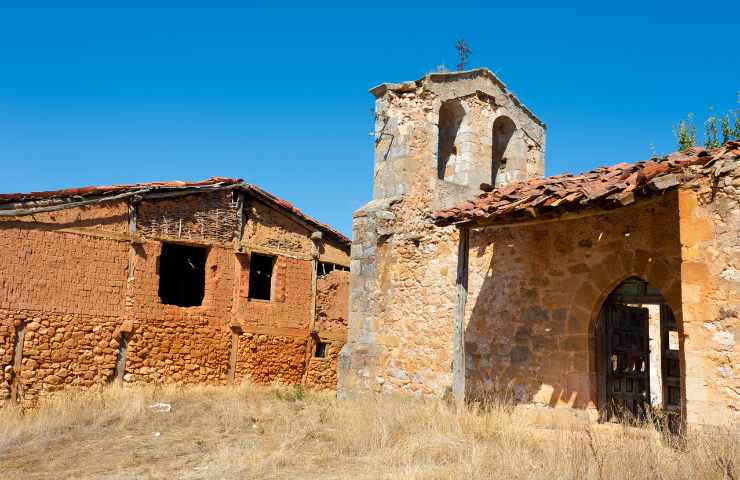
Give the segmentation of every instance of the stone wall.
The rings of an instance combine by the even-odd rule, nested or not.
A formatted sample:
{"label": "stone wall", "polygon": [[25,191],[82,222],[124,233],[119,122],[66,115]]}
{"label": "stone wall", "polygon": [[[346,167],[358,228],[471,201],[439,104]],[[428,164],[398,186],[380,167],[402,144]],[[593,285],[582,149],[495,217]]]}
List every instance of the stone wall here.
{"label": "stone wall", "polygon": [[571,220],[483,228],[471,231],[469,258],[469,281],[465,333],[466,394],[473,399],[488,395],[503,396],[520,403],[557,407],[595,408],[598,399],[595,323],[604,300],[625,279],[638,276],[660,290],[681,324],[681,252],[679,240],[677,195],[675,191],[658,198],[643,201],[628,207]]}
{"label": "stone wall", "polygon": [[[348,342],[340,356],[338,391],[340,396],[366,391],[433,396],[443,396],[451,386],[452,343],[458,235],[456,228],[436,228],[429,219],[430,212],[480,193],[480,183],[492,183],[493,153],[493,125],[497,118],[508,117],[516,126],[516,142],[520,142],[506,166],[496,173],[508,181],[540,175],[544,172],[545,126],[518,102],[488,70],[446,74],[431,74],[415,82],[381,85],[371,90],[375,97],[375,163],[373,200],[355,212],[353,219],[353,239],[350,284],[350,316]],[[440,179],[439,151],[440,109],[451,102],[458,103],[463,115],[456,137],[452,163]]]}
{"label": "stone wall", "polygon": [[683,287],[682,292],[686,381],[687,421],[693,424],[726,425],[730,422],[740,426],[740,293],[740,168],[714,179],[705,178],[692,188],[680,191],[680,225],[683,263],[681,271]]}

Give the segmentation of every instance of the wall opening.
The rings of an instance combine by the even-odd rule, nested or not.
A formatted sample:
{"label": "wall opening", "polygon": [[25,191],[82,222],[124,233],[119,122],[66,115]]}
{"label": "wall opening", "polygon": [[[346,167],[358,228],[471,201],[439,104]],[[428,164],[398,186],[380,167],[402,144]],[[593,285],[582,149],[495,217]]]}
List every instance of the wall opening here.
{"label": "wall opening", "polygon": [[266,300],[268,301],[272,299],[273,285],[273,274],[275,257],[253,253],[250,256],[250,265],[248,299]]}
{"label": "wall opening", "polygon": [[335,270],[349,271],[349,267],[329,262],[323,262],[319,261],[317,264],[317,276],[323,276]]}
{"label": "wall opening", "polygon": [[465,115],[464,109],[458,100],[451,100],[443,103],[439,110],[438,125],[438,157],[437,174],[439,179],[451,181],[454,179],[455,175],[457,160],[459,156],[459,147],[458,134]]}
{"label": "wall opening", "polygon": [[314,357],[317,358],[324,358],[326,357],[327,349],[327,342],[325,342],[317,341],[315,345],[314,352]]}
{"label": "wall opening", "polygon": [[207,252],[206,248],[167,243],[163,243],[159,264],[159,297],[164,304],[186,307],[198,306],[202,304],[205,288],[205,267]]}
{"label": "wall opening", "polygon": [[639,278],[630,278],[621,283],[607,298],[601,309],[597,326],[597,372],[599,380],[599,406],[603,420],[618,419],[626,416],[642,418],[649,412],[664,411],[673,430],[680,424],[681,412],[680,347],[677,323],[670,307],[659,290]]}
{"label": "wall opening", "polygon": [[505,116],[500,116],[494,122],[492,132],[492,155],[491,178],[491,185],[496,185],[496,181],[499,174],[511,169],[515,168],[512,156],[510,145],[516,131],[516,126],[510,118]]}

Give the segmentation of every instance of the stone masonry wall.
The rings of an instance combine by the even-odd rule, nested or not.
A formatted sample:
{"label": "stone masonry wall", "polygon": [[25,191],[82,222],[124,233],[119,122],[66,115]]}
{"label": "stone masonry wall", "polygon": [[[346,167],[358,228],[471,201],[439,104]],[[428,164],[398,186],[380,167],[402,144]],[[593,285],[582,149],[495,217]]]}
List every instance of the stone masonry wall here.
{"label": "stone masonry wall", "polygon": [[612,290],[629,277],[639,277],[660,289],[681,325],[681,253],[678,231],[677,195],[675,191],[656,199],[646,200],[631,206],[580,219],[486,228],[471,231],[469,259],[469,293],[467,303],[465,338],[466,394],[473,398],[488,395],[502,395],[519,403],[556,407],[596,408],[597,386],[595,323],[603,302]]}
{"label": "stone masonry wall", "polygon": [[[491,183],[492,154],[492,126],[497,117],[508,116],[514,123],[523,148],[516,150],[526,158],[512,158],[509,166],[498,172],[506,179],[506,168],[519,167],[525,172],[515,178],[544,172],[544,126],[519,104],[488,71],[478,70],[465,73],[431,74],[415,82],[382,85],[370,90],[376,97],[374,199],[355,212],[353,219],[353,239],[350,284],[350,316],[348,342],[340,356],[338,394],[342,396],[365,392],[401,393],[419,396],[443,396],[451,387],[452,343],[458,236],[456,228],[436,228],[428,218],[431,212],[479,193],[480,182]],[[448,180],[438,178],[440,109],[445,102],[458,102],[464,113],[455,141],[456,151]]]}
{"label": "stone masonry wall", "polygon": [[740,302],[740,168],[726,172],[714,181],[706,178],[693,187],[679,191],[682,255],[682,280],[683,318],[686,380],[687,420],[690,424],[721,425],[740,424]]}

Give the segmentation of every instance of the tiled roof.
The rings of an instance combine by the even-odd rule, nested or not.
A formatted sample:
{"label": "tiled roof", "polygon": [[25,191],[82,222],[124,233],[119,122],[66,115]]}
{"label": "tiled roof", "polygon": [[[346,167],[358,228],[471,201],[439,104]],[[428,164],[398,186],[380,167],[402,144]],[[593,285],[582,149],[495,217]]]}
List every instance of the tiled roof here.
{"label": "tiled roof", "polygon": [[482,189],[489,190],[472,199],[432,214],[434,221],[439,225],[485,220],[485,223],[505,223],[531,219],[550,214],[558,214],[590,207],[612,208],[630,204],[638,198],[652,195],[691,180],[697,174],[715,175],[740,167],[740,141],[731,141],[721,147],[710,150],[696,147],[685,153],[677,152],[662,158],[629,164],[622,163],[608,167],[601,167],[586,173],[577,175],[566,174],[525,181],[493,189],[486,185],[481,185]]}
{"label": "tiled roof", "polygon": [[180,181],[140,183],[103,186],[92,186],[40,192],[0,194],[0,211],[30,209],[37,207],[59,206],[80,204],[92,199],[106,201],[139,194],[145,196],[151,194],[190,190],[197,191],[206,191],[227,188],[237,188],[249,193],[295,216],[335,239],[345,246],[349,246],[351,242],[347,237],[331,227],[318,221],[307,215],[287,201],[276,196],[254,185],[246,183],[241,179],[221,177],[213,177],[205,180],[193,182],[184,182]]}

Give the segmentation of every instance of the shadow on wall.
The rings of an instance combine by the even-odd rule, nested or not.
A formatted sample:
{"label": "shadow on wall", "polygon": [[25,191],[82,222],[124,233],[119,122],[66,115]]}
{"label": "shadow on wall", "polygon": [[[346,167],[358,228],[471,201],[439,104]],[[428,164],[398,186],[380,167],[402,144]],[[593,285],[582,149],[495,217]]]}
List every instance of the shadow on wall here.
{"label": "shadow on wall", "polygon": [[[678,338],[682,339],[680,303],[680,245],[678,241],[677,222],[662,222],[662,226],[645,232],[642,239],[622,234],[622,225],[612,219],[604,218],[585,221],[554,223],[548,225],[482,230],[471,244],[471,261],[475,258],[479,263],[470,267],[478,270],[477,279],[471,278],[467,322],[465,333],[466,397],[470,400],[496,399],[519,404],[534,404],[551,407],[566,406],[582,409],[598,407],[600,393],[606,394],[604,382],[609,354],[596,356],[604,334],[598,319],[605,305],[613,303],[610,296],[625,280],[634,277],[644,278],[659,290],[663,303],[672,307],[678,327]],[[613,241],[605,241],[598,245],[588,238],[598,234],[601,226],[620,232]],[[618,369],[643,368],[636,357],[624,360]],[[655,302],[637,300],[640,305]],[[680,382],[682,393],[685,385],[683,377]],[[639,215],[655,214],[646,210]]]}

